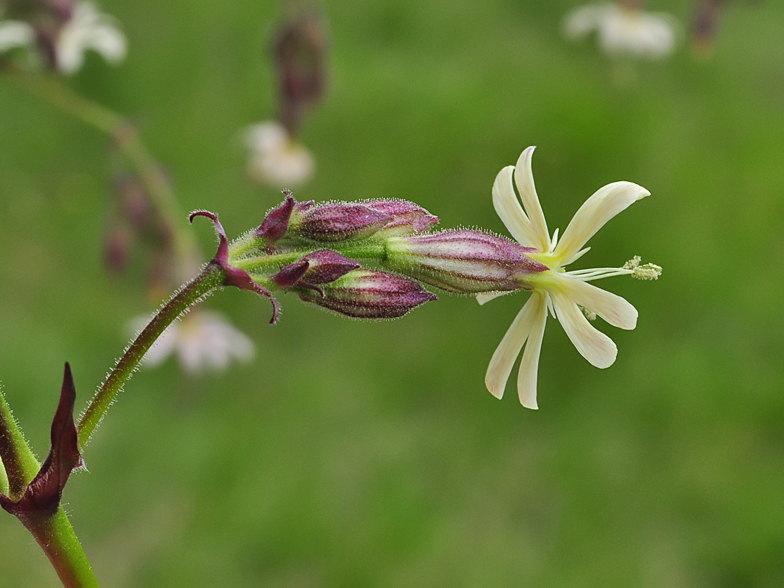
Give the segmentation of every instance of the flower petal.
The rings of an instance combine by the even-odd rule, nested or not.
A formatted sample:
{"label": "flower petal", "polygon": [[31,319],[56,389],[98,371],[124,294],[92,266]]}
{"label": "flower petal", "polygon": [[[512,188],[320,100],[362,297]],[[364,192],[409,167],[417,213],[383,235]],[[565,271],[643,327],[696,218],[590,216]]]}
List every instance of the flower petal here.
{"label": "flower petal", "polygon": [[534,312],[537,307],[539,297],[531,296],[513,321],[492,357],[486,375],[485,382],[489,391],[498,398],[502,398],[506,384],[515,361],[534,324]]}
{"label": "flower petal", "polygon": [[617,355],[617,347],[611,339],[593,327],[577,306],[564,292],[554,291],[550,293],[553,301],[558,319],[561,323],[567,335],[580,354],[593,365],[600,368],[606,368],[613,364]]}
{"label": "flower petal", "polygon": [[595,313],[610,324],[621,329],[631,330],[635,328],[638,316],[636,308],[622,297],[597,287],[567,274],[561,276],[563,280],[561,286],[571,300],[583,307]]}
{"label": "flower petal", "polygon": [[100,54],[105,60],[111,64],[116,64],[122,61],[125,57],[127,53],[127,42],[124,34],[112,25],[105,24],[95,26],[88,38],[84,40],[84,47],[93,49]]}
{"label": "flower petal", "polygon": [[501,296],[512,293],[512,291],[501,291],[497,292],[484,292],[476,295],[477,302],[481,305],[483,305],[492,300]]}
{"label": "flower petal", "polygon": [[608,8],[604,6],[588,5],[571,11],[565,16],[563,28],[565,36],[570,39],[577,39],[583,37],[597,27],[599,23],[607,14]]}
{"label": "flower petal", "polygon": [[529,302],[533,305],[532,312],[531,328],[522,358],[518,375],[518,393],[521,404],[526,408],[538,409],[536,398],[538,367],[539,359],[547,315],[546,304],[546,294],[534,291]]}
{"label": "flower petal", "polygon": [[524,150],[517,162],[514,175],[515,180],[525,211],[528,215],[535,239],[533,245],[542,251],[548,251],[550,247],[550,239],[545,218],[536,192],[532,170],[532,157],[535,147],[531,146]]}
{"label": "flower petal", "polygon": [[11,20],[0,22],[0,53],[4,52],[15,47],[21,47],[31,45],[35,40],[35,32],[33,28],[25,22]]}
{"label": "flower petal", "polygon": [[554,251],[554,255],[561,260],[560,265],[567,265],[572,261],[583,246],[606,222],[638,200],[650,195],[649,191],[634,183],[622,181],[609,184],[596,191],[578,210],[564,232]]}
{"label": "flower petal", "polygon": [[80,69],[84,62],[83,49],[80,39],[76,39],[73,35],[67,35],[62,31],[57,45],[56,56],[57,66],[60,71],[66,74],[74,73]]}
{"label": "flower petal", "polygon": [[536,235],[530,221],[523,210],[515,194],[512,181],[514,170],[514,166],[507,166],[500,171],[495,180],[492,190],[492,197],[495,210],[511,235],[523,246],[533,246],[536,242]]}

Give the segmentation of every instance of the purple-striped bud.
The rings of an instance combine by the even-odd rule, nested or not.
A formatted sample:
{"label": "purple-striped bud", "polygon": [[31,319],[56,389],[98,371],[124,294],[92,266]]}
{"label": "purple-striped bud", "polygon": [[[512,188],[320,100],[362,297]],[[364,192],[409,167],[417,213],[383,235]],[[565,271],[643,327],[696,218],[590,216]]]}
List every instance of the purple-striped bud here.
{"label": "purple-striped bud", "polygon": [[362,204],[380,213],[390,215],[393,219],[378,232],[386,236],[401,236],[423,232],[439,222],[439,218],[420,206],[412,202],[400,199],[379,199],[365,202]]}
{"label": "purple-striped bud", "polygon": [[359,263],[331,250],[319,250],[304,256],[300,261],[285,267],[269,278],[279,287],[286,288],[296,286],[309,286],[329,283],[334,281],[351,271],[360,268]]}
{"label": "purple-striped bud", "polygon": [[346,202],[333,202],[315,206],[310,203],[297,204],[292,213],[289,225],[289,234],[294,237],[299,237],[316,242],[333,243],[366,238],[372,235],[392,221],[392,216],[375,210],[363,204]]}
{"label": "purple-striped bud", "polygon": [[423,288],[418,282],[389,273],[362,269],[353,271],[323,287],[323,295],[312,289],[301,290],[297,293],[303,301],[310,302],[343,315],[360,319],[388,319],[400,317],[426,302],[437,299],[435,295]]}
{"label": "purple-striped bud", "polygon": [[447,291],[466,294],[494,291],[510,291],[528,287],[525,280],[526,275],[547,270],[546,266],[527,256],[536,249],[523,247],[510,240],[477,230],[459,229],[431,234],[390,238],[386,244],[387,255],[386,266],[393,270]]}
{"label": "purple-striped bud", "polygon": [[265,239],[268,247],[284,236],[288,229],[290,218],[296,203],[290,192],[284,191],[286,197],[283,203],[269,212],[260,226],[256,229],[255,234],[257,237]]}

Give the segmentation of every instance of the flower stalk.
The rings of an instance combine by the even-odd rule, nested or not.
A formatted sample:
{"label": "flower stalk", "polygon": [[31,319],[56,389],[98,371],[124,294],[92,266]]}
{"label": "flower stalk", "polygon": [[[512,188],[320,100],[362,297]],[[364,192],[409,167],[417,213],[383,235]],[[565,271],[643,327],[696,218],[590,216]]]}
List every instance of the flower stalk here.
{"label": "flower stalk", "polygon": [[95,429],[122,388],[125,382],[129,379],[147,351],[168,326],[188,310],[193,305],[208,295],[216,288],[222,285],[226,274],[217,264],[209,263],[199,275],[184,286],[166,303],[132,342],[96,393],[78,422],[78,444],[80,451],[86,445]]}

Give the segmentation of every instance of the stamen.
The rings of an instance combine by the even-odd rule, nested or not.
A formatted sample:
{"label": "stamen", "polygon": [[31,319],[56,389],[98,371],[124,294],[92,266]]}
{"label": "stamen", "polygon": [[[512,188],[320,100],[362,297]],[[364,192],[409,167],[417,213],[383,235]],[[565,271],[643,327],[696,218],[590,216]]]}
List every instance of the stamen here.
{"label": "stamen", "polygon": [[662,267],[651,263],[640,265],[641,259],[639,256],[635,256],[625,264],[624,268],[629,270],[633,278],[643,280],[656,280],[662,274]]}
{"label": "stamen", "polygon": [[583,281],[592,281],[594,280],[623,275],[629,275],[633,274],[633,270],[624,268],[589,268],[591,269],[577,270],[566,272],[566,274],[577,278]]}

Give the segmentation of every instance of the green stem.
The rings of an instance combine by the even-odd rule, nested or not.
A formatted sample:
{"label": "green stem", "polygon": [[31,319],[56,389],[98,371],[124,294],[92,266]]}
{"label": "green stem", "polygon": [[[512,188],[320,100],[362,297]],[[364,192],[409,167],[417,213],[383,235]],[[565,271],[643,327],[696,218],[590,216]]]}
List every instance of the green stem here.
{"label": "green stem", "polygon": [[9,483],[6,471],[1,459],[0,461],[0,493],[7,495],[9,494]]}
{"label": "green stem", "polygon": [[7,495],[14,500],[18,500],[21,496],[29,483],[39,471],[40,466],[17,424],[3,394],[0,389],[0,455],[7,480]]}
{"label": "green stem", "polygon": [[222,284],[225,276],[224,271],[218,266],[212,263],[207,265],[201,273],[178,291],[151,320],[150,322],[132,342],[102,385],[98,390],[80,419],[78,426],[78,444],[80,451],[84,447],[124,384],[129,379],[147,351],[168,326],[184,313],[189,307],[202,299]]}
{"label": "green stem", "polygon": [[[267,270],[295,262],[312,250],[305,250],[295,251],[237,259],[246,249],[244,240],[232,244],[230,251],[230,264],[234,267],[250,272]],[[385,244],[367,244],[346,246],[334,245],[330,248],[351,259],[366,259],[375,261],[382,264],[386,258],[386,251]]]}
{"label": "green stem", "polygon": [[381,263],[387,258],[386,244],[382,243],[368,243],[370,244],[352,245],[334,249],[346,257],[353,259],[370,259]]}
{"label": "green stem", "polygon": [[[35,538],[51,562],[64,586],[68,588],[97,588],[98,584],[84,551],[62,507],[60,507],[55,515],[29,514],[17,515],[20,520]],[[29,484],[39,471],[40,466],[19,428],[1,391],[0,392],[0,455],[3,464],[0,468],[7,474],[7,487],[1,488],[13,501],[21,498]]]}
{"label": "green stem", "polygon": [[31,533],[46,554],[65,588],[99,588],[98,582],[82,547],[64,510],[61,506],[55,515],[47,516],[38,514],[18,517]]}
{"label": "green stem", "polygon": [[230,246],[231,258],[239,258],[251,251],[263,248],[261,244],[263,240],[256,236],[252,230],[250,232],[234,240]]}
{"label": "green stem", "polygon": [[183,217],[169,181],[140,138],[134,126],[124,117],[75,93],[57,77],[19,73],[15,73],[12,77],[24,88],[44,99],[62,111],[109,135],[134,168],[144,185],[151,201],[173,235],[173,244],[179,259],[191,260],[198,257],[198,247],[191,233],[181,229]]}
{"label": "green stem", "polygon": [[231,266],[250,272],[272,268],[276,268],[293,263],[301,259],[309,251],[296,251],[239,259],[234,259],[234,249],[231,250],[230,264]]}

